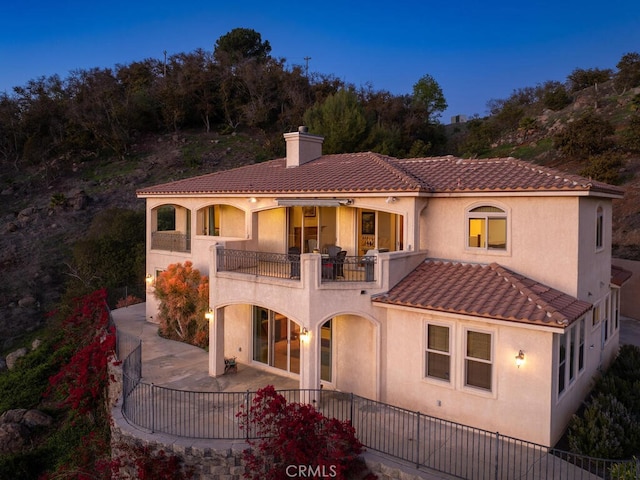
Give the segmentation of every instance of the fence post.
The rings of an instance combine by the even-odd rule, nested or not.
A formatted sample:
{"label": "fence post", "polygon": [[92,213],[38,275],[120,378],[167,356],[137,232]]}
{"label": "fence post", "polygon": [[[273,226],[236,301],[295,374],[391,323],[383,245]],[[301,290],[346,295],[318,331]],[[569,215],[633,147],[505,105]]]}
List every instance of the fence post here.
{"label": "fence post", "polygon": [[354,396],[353,392],[351,392],[350,397],[351,397],[350,406],[350,422],[353,427],[354,424],[353,420],[354,406]]}
{"label": "fence post", "polygon": [[[248,388],[245,394],[245,409],[247,416],[247,420],[250,420],[249,413],[250,413],[250,409],[249,400],[250,391]],[[249,441],[249,429],[251,424],[250,421],[247,421],[247,424],[245,440]]]}
{"label": "fence post", "polygon": [[495,464],[495,480],[499,480],[499,461],[500,441],[500,436],[499,432],[496,432],[496,443]]}
{"label": "fence post", "polygon": [[418,410],[417,415],[417,423],[416,444],[416,468],[420,468],[420,417],[420,413]]}
{"label": "fence post", "polygon": [[155,387],[154,383],[151,383],[151,432],[154,433],[155,431],[155,400],[154,387]]}

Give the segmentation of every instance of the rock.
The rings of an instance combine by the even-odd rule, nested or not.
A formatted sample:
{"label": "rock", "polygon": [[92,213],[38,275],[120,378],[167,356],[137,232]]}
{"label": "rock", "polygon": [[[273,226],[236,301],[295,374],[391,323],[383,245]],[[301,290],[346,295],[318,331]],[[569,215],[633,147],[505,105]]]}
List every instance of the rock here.
{"label": "rock", "polygon": [[6,363],[8,369],[11,370],[14,368],[16,363],[19,358],[23,357],[28,353],[27,349],[23,347],[8,354],[5,359]]}
{"label": "rock", "polygon": [[29,437],[29,433],[28,428],[21,424],[15,423],[4,423],[0,425],[0,453],[14,453],[23,449],[27,442]]}
{"label": "rock", "polygon": [[22,423],[31,429],[38,427],[44,427],[49,426],[53,423],[53,419],[48,415],[38,410],[32,409],[25,412],[22,419]]}
{"label": "rock", "polygon": [[8,222],[5,228],[5,230],[8,232],[12,232],[10,233],[17,231],[18,229],[19,228],[17,224],[13,222]]}
{"label": "rock", "polygon": [[0,454],[13,453],[21,450],[24,446],[29,444],[32,430],[38,428],[51,426],[53,422],[52,417],[38,410],[16,409],[12,409],[4,412],[0,417]]}
{"label": "rock", "polygon": [[83,210],[86,208],[88,201],[88,197],[84,191],[80,189],[75,189],[69,193],[68,198],[68,203],[72,209],[77,211],[79,210]]}
{"label": "rock", "polygon": [[34,339],[31,345],[31,349],[34,350],[36,350],[40,345],[41,347],[42,342],[40,339],[36,338],[37,339]]}
{"label": "rock", "polygon": [[33,296],[29,295],[24,296],[26,297],[21,298],[18,302],[19,307],[24,308],[32,307],[32,306],[36,304],[36,300]]}

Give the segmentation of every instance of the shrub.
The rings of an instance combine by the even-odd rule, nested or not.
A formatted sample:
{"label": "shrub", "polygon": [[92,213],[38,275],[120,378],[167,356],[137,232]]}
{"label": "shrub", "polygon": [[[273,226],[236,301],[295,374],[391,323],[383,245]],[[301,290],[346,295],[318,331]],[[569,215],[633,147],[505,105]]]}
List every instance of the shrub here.
{"label": "shrub", "polygon": [[[198,332],[206,330],[208,335],[208,325],[203,316],[209,307],[209,282],[207,276],[202,276],[198,270],[193,268],[192,262],[186,261],[183,265],[179,263],[169,265],[166,270],[159,275],[156,281],[154,294],[160,302],[158,316],[160,323],[159,331],[164,337],[195,344],[194,340]],[[198,340],[202,340],[201,334]]]}
{"label": "shrub", "polygon": [[611,137],[615,131],[611,123],[590,110],[581,117],[566,126],[565,129],[554,137],[554,144],[557,149],[565,155],[577,157],[587,157],[604,152],[613,146]]}
{"label": "shrub", "polygon": [[580,175],[599,181],[611,184],[620,184],[620,170],[623,165],[622,159],[617,155],[611,155],[603,154],[601,155],[593,156],[589,158],[588,165],[580,171]]}
{"label": "shrub", "polygon": [[[285,398],[276,392],[273,386],[268,386],[258,391],[249,409],[237,413],[242,428],[258,436],[259,440],[247,440],[252,449],[245,451],[246,470],[245,477],[254,480],[274,480],[291,477],[291,469],[305,468],[317,472],[323,472],[328,476],[338,479],[346,479],[365,469],[359,457],[364,447],[356,438],[354,429],[349,422],[326,418],[312,406],[299,403],[287,403]],[[377,478],[371,474],[368,478]]]}
{"label": "shrub", "polygon": [[638,428],[638,423],[625,406],[613,396],[608,394],[601,394],[591,399],[582,416],[574,416],[570,422],[568,439],[570,448],[573,452],[594,457],[620,459],[627,458],[634,452],[636,432]]}

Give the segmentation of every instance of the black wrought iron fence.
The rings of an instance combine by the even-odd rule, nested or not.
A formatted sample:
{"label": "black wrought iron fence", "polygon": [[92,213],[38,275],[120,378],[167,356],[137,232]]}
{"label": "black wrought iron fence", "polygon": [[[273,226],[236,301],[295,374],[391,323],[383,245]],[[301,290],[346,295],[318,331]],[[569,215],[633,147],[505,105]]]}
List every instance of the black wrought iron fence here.
{"label": "black wrought iron fence", "polygon": [[[299,402],[313,405],[327,417],[351,421],[359,440],[368,448],[414,464],[418,468],[424,467],[460,478],[472,480],[588,480],[592,479],[621,480],[640,478],[640,463],[636,460],[610,460],[577,455],[515,438],[426,415],[368,399],[353,394],[324,390],[279,390],[288,402]],[[123,359],[123,414],[128,421],[148,431],[192,438],[232,440],[254,438],[255,433],[241,428],[237,413],[250,406],[257,392],[203,392],[178,390],[141,382],[141,342]],[[117,350],[126,353],[132,343],[125,336],[118,335],[118,342],[124,342]]]}

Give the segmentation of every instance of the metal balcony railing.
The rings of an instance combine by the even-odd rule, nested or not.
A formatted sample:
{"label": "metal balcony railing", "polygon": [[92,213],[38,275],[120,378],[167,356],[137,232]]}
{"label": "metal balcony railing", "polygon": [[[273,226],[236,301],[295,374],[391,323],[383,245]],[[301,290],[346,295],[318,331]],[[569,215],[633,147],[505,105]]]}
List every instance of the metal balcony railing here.
{"label": "metal balcony railing", "polygon": [[[219,249],[218,254],[218,271],[235,272],[258,276],[299,279],[300,275],[300,254],[294,253],[284,254],[228,249]],[[322,282],[376,282],[375,267],[378,258],[374,256],[350,256],[341,258],[335,257],[321,256],[321,274]]]}
{"label": "metal balcony railing", "polygon": [[160,231],[152,232],[151,237],[151,249],[181,252],[191,252],[191,239],[190,235],[178,232]]}

